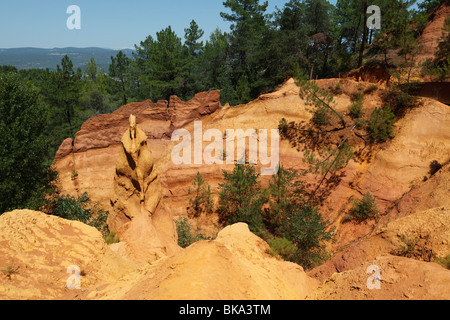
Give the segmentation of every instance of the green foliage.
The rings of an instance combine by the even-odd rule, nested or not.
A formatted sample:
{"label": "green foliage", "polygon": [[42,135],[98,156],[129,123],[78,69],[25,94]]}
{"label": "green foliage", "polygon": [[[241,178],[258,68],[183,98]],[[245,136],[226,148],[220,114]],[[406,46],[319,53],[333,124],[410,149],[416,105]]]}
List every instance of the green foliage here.
{"label": "green foliage", "polygon": [[48,91],[46,95],[46,98],[49,104],[53,108],[53,112],[59,114],[59,118],[67,125],[66,134],[74,138],[75,131],[74,125],[75,111],[79,101],[81,86],[81,79],[82,75],[80,69],[74,70],[73,63],[66,54],[61,62],[61,66],[57,65],[57,72],[48,72]]}
{"label": "green foliage", "polygon": [[333,94],[334,95],[338,95],[343,93],[342,84],[340,80],[339,82],[337,82],[335,86],[330,88],[330,90]]}
{"label": "green foliage", "polygon": [[185,248],[198,241],[203,240],[210,240],[210,238],[206,237],[203,235],[199,233],[193,231],[191,225],[186,217],[181,217],[174,221],[175,222],[177,230],[178,238],[178,245],[183,248]]}
{"label": "green foliage", "polygon": [[11,276],[14,274],[17,274],[18,272],[19,267],[15,267],[11,265],[8,265],[8,266],[2,269],[1,270],[2,274],[10,280],[11,280]]}
{"label": "green foliage", "polygon": [[258,180],[259,174],[255,172],[254,166],[245,164],[236,164],[232,173],[223,172],[225,182],[219,184],[219,199],[217,212],[219,216],[219,222],[227,224],[231,224],[239,222],[244,222],[248,224],[251,231],[257,233],[263,226],[262,216],[261,215],[262,207],[265,201],[263,192],[261,190],[260,184]]}
{"label": "green foliage", "polygon": [[352,119],[356,119],[360,118],[364,115],[363,104],[363,95],[360,93],[359,93],[356,98],[356,99],[349,108],[349,112]]}
{"label": "green foliage", "polygon": [[1,66],[0,67],[0,76],[1,74],[12,73],[18,73],[18,70],[15,66],[3,65]]}
{"label": "green foliage", "polygon": [[0,75],[0,192],[0,214],[15,209],[30,208],[37,209],[44,200],[46,193],[53,190],[53,183],[57,174],[51,169],[48,160],[50,137],[45,134],[49,131],[48,109],[36,89],[20,80],[18,74],[7,73]]}
{"label": "green foliage", "polygon": [[106,222],[108,214],[108,212],[100,208],[95,204],[92,203],[87,193],[84,193],[78,197],[74,197],[69,195],[62,195],[64,196],[56,195],[50,202],[50,208],[48,209],[48,213],[65,219],[79,221],[96,228],[101,232],[105,239],[109,236],[111,236]]}
{"label": "green foliage", "polygon": [[366,193],[363,197],[363,198],[355,200],[353,203],[352,213],[354,217],[355,217],[359,220],[365,220],[374,217],[378,212],[378,210],[375,199],[370,193]]}
{"label": "green foliage", "polygon": [[450,254],[447,255],[447,256],[440,258],[441,257],[436,257],[434,260],[434,262],[439,264],[443,266],[445,268],[450,270]]}
{"label": "green foliage", "polygon": [[329,124],[330,118],[329,110],[327,108],[323,107],[318,107],[320,108],[316,108],[313,112],[312,122],[320,126]]}
{"label": "green foliage", "polygon": [[[321,215],[315,207],[311,206],[305,198],[304,184],[298,179],[299,175],[297,171],[280,167],[277,174],[272,177],[268,189],[268,196],[269,198],[268,207],[265,211],[265,227],[276,237],[285,238],[296,247],[296,251],[290,255],[288,260],[298,263],[306,268],[310,268],[316,265],[325,257],[323,244],[327,241],[331,240],[334,235],[334,230],[328,230],[327,223],[323,220]],[[284,244],[289,250],[293,250],[292,246],[284,240]],[[280,254],[286,258],[286,255]]]}
{"label": "green foliage", "polygon": [[394,137],[393,129],[395,122],[395,116],[388,104],[382,108],[376,108],[369,117],[366,129],[372,142],[383,142]]}
{"label": "green foliage", "polygon": [[204,182],[203,178],[198,171],[197,174],[192,184],[194,190],[189,189],[188,194],[192,195],[189,199],[188,213],[190,217],[198,217],[204,214],[211,214],[214,209],[214,203],[211,194],[211,190],[209,185]]}
{"label": "green foliage", "polygon": [[310,166],[309,171],[315,173],[325,174],[329,172],[335,172],[343,168],[353,156],[353,153],[348,143],[344,140],[338,147],[334,148],[327,147],[320,150],[317,155],[309,150],[305,150],[304,155],[303,162],[308,163]]}
{"label": "green foliage", "polygon": [[109,69],[109,73],[112,78],[117,82],[118,86],[117,86],[121,93],[123,97],[123,105],[126,105],[128,100],[127,95],[128,88],[128,84],[130,81],[131,65],[131,61],[121,50],[115,57],[111,57],[111,63]]}
{"label": "green foliage", "polygon": [[326,253],[324,249],[324,242],[330,241],[334,235],[334,230],[327,231],[327,223],[323,220],[321,215],[316,208],[309,205],[305,205],[296,209],[295,214],[289,215],[289,223],[286,223],[284,234],[288,236],[291,241],[297,246],[298,250],[295,256],[294,261],[306,268],[313,268],[326,258]]}
{"label": "green foliage", "polygon": [[120,239],[117,235],[116,237],[116,232],[112,231],[106,236],[105,241],[107,244],[111,244],[120,242]]}
{"label": "green foliage", "polygon": [[264,40],[268,33],[268,16],[265,14],[268,4],[267,0],[262,3],[258,0],[227,0],[222,3],[228,11],[219,13],[223,19],[231,24],[229,38],[229,59],[231,65],[230,74],[231,83],[236,90],[237,103],[246,103],[255,98],[260,92],[261,86],[261,74],[265,73],[263,70],[267,64],[264,47],[266,44]]}
{"label": "green foliage", "polygon": [[429,11],[445,1],[446,0],[424,0],[419,3],[418,4],[418,8],[423,11]]}
{"label": "green foliage", "polygon": [[203,42],[199,42],[199,39],[203,38],[204,32],[202,29],[201,30],[195,20],[191,20],[189,28],[184,28],[185,34],[185,44],[188,49],[188,52],[190,56],[195,57],[199,55],[200,54],[203,47]]}
{"label": "green foliage", "polygon": [[396,117],[398,119],[402,118],[408,111],[416,107],[420,104],[419,98],[411,95],[404,91],[398,88],[392,88],[387,91],[383,97],[383,101],[390,106],[392,111]]}
{"label": "green foliage", "polygon": [[219,206],[218,213],[222,224],[230,224],[240,222],[247,223],[251,231],[268,241],[271,247],[269,253],[300,264],[306,268],[310,268],[320,263],[326,256],[324,249],[324,243],[332,239],[335,231],[329,230],[320,213],[306,201],[303,181],[299,180],[299,175],[297,171],[280,167],[277,174],[273,176],[267,189],[262,190],[257,179],[259,175],[254,172],[253,166],[236,164],[232,174],[224,171],[225,183],[221,184],[219,190]]}
{"label": "green foliage", "polygon": [[410,235],[402,234],[398,237],[403,244],[399,246],[399,248],[395,251],[393,253],[398,256],[410,257],[414,257],[418,253],[417,248],[418,242],[419,244],[419,239],[412,236]]}
{"label": "green foliage", "polygon": [[346,126],[345,121],[342,115],[337,112],[332,105],[334,97],[332,93],[327,91],[320,88],[315,81],[309,81],[305,79],[300,78],[297,82],[300,88],[300,97],[305,101],[308,106],[312,106],[313,118],[313,122],[319,125],[327,125],[331,117],[331,114],[335,116],[339,119],[341,123],[343,128]]}
{"label": "green foliage", "polygon": [[276,175],[272,176],[269,184],[268,191],[269,196],[268,201],[268,208],[265,209],[264,218],[264,222],[267,229],[273,234],[277,236],[283,236],[283,224],[286,218],[286,213],[296,210],[297,206],[304,203],[304,183],[299,179],[299,175],[297,171],[280,167]]}
{"label": "green foliage", "polygon": [[76,179],[78,176],[78,172],[74,169],[73,171],[72,169],[71,178],[72,180]]}
{"label": "green foliage", "polygon": [[298,249],[297,248],[291,241],[283,237],[283,238],[276,237],[269,240],[268,243],[270,247],[267,252],[270,254],[274,256],[281,256],[284,260],[291,261],[293,260],[296,253]]}

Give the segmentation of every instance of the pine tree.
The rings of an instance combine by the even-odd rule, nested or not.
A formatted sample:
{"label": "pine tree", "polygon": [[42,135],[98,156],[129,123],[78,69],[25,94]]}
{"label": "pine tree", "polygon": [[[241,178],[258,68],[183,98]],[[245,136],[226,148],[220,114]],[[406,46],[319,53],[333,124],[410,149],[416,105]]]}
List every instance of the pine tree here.
{"label": "pine tree", "polygon": [[130,78],[131,65],[131,61],[121,50],[115,57],[111,57],[111,63],[109,69],[109,73],[111,77],[120,83],[120,91],[123,98],[123,105],[126,105],[128,101],[128,96],[127,94],[129,78]]}
{"label": "pine tree", "polygon": [[198,217],[204,214],[212,214],[213,210],[214,203],[212,199],[210,186],[205,182],[203,178],[198,171],[197,174],[192,184],[194,188],[193,190],[189,189],[188,192],[191,196],[189,202],[188,213],[190,217]]}
{"label": "pine tree", "polygon": [[[219,13],[223,19],[231,23],[230,46],[230,51],[234,55],[230,58],[233,62],[232,67],[233,72],[232,77],[232,84],[236,87],[245,83],[249,85],[250,97],[255,98],[259,93],[259,87],[253,85],[258,80],[258,71],[262,69],[260,64],[261,62],[260,54],[263,50],[264,45],[263,40],[267,27],[267,15],[265,14],[268,4],[267,0],[261,4],[259,0],[226,0],[223,4],[226,8],[230,9],[232,13],[226,12]],[[239,101],[243,103],[248,102],[247,90],[239,90],[243,96],[238,96]]]}
{"label": "pine tree", "polygon": [[223,172],[225,182],[219,185],[219,205],[217,210],[221,223],[226,224],[231,224],[239,222],[244,222],[248,224],[251,231],[258,234],[263,229],[262,214],[261,216],[262,206],[265,201],[262,193],[260,184],[258,180],[259,174],[255,172],[255,169],[253,165],[236,164],[232,173]]}
{"label": "pine tree", "polygon": [[54,172],[50,170],[50,164],[47,160],[50,152],[50,143],[48,110],[37,89],[22,81],[16,73],[0,74],[0,195],[0,214],[13,209],[20,209],[25,208],[37,210],[44,200],[47,192],[51,192],[53,185],[53,180],[56,176]]}
{"label": "pine tree", "polygon": [[201,29],[199,27],[195,20],[191,20],[189,28],[184,29],[185,33],[185,46],[187,50],[187,62],[188,76],[186,86],[185,98],[192,98],[196,93],[200,91],[205,90],[204,83],[202,80],[201,69],[199,65],[200,57],[203,53],[204,48],[203,41],[198,41],[204,36],[204,31]]}

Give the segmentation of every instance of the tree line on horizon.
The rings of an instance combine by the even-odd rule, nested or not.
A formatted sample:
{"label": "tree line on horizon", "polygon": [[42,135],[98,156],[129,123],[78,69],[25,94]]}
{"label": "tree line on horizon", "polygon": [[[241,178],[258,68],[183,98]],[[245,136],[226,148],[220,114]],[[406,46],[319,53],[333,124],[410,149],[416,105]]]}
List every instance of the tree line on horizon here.
{"label": "tree line on horizon", "polygon": [[[233,105],[245,103],[275,88],[289,77],[328,78],[347,72],[362,65],[374,57],[383,57],[382,62],[389,63],[385,52],[397,48],[406,63],[413,63],[416,39],[425,27],[430,10],[446,0],[425,0],[418,4],[418,10],[412,8],[415,0],[350,0],[338,0],[334,6],[325,0],[289,0],[283,7],[267,13],[268,1],[252,0],[226,0],[220,17],[231,23],[228,33],[217,29],[203,42],[204,31],[193,19],[181,39],[169,26],[135,45],[135,51],[131,58],[120,52],[111,58],[109,70],[101,70],[92,57],[84,70],[75,67],[67,55],[55,71],[35,69],[19,70],[11,66],[0,66],[0,142],[0,192],[2,196],[0,212],[26,206],[42,186],[52,180],[47,171],[53,161],[56,151],[65,138],[74,138],[82,123],[94,115],[109,113],[130,102],[147,100],[168,100],[172,94],[186,100],[191,98],[198,92],[220,88],[222,103]],[[379,5],[382,13],[382,32],[365,28],[368,4]],[[448,42],[443,44],[443,62],[448,56]],[[19,145],[26,145],[34,152],[19,152]],[[29,131],[20,127],[25,123],[29,124]],[[31,168],[25,175],[24,167]],[[448,60],[443,70],[448,70]]]}

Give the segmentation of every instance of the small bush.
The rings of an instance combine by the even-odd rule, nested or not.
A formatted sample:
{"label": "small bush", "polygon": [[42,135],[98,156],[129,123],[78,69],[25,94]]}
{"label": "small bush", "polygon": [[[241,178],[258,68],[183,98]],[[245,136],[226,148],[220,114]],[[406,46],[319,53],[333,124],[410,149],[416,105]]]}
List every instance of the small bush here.
{"label": "small bush", "polygon": [[203,214],[212,214],[213,210],[214,203],[212,199],[210,186],[205,182],[203,178],[198,171],[197,174],[192,184],[194,188],[192,191],[189,187],[188,194],[193,195],[189,199],[190,206],[187,209],[189,217],[198,217]]}
{"label": "small bush", "polygon": [[401,118],[405,115],[407,111],[419,106],[420,102],[419,98],[411,95],[406,92],[399,89],[391,89],[384,95],[383,99],[386,104],[390,106],[393,113],[397,119]]}
{"label": "small bush", "polygon": [[401,241],[402,241],[404,245],[401,245],[397,251],[397,255],[407,257],[413,257],[416,253],[417,252],[416,247],[420,239],[416,239],[412,237],[403,234],[399,236]]}
{"label": "small bush", "polygon": [[325,125],[329,124],[330,117],[329,112],[325,107],[320,107],[316,109],[315,109],[313,113],[312,121],[317,125]]}
{"label": "small bush", "polygon": [[105,241],[107,244],[111,244],[120,242],[120,238],[118,237],[114,231],[112,231],[106,236]]}
{"label": "small bush", "polygon": [[265,200],[258,178],[259,176],[254,165],[240,164],[236,164],[231,174],[223,170],[224,182],[219,184],[218,193],[219,196],[217,214],[218,213],[220,224],[228,225],[240,222],[247,223],[252,232],[257,233],[264,228],[261,212]]}
{"label": "small bush", "polygon": [[391,110],[390,106],[386,105],[385,107],[381,108],[376,108],[369,117],[367,124],[367,131],[372,142],[383,142],[394,137],[393,129],[395,122],[395,116]]}
{"label": "small bush", "polygon": [[330,87],[329,89],[334,95],[338,95],[343,93],[343,91],[341,81],[339,81],[334,87]]}
{"label": "small bush", "polygon": [[4,275],[10,280],[12,275],[17,273],[18,269],[18,267],[14,267],[10,265],[5,268],[1,270]]}
{"label": "small bush", "polygon": [[72,169],[71,178],[72,180],[76,179],[78,176],[78,172],[74,169],[73,171]]}
{"label": "small bush", "polygon": [[441,265],[445,268],[450,270],[450,254],[446,256],[441,258],[437,257],[433,261]]}
{"label": "small bush", "polygon": [[374,217],[378,212],[378,210],[376,204],[375,199],[370,193],[366,193],[363,197],[362,199],[358,199],[353,202],[352,214],[359,220],[366,220],[366,219]]}
{"label": "small bush", "polygon": [[84,193],[77,198],[67,195],[62,196],[58,195],[51,201],[50,208],[48,213],[65,219],[79,221],[96,228],[101,232],[105,239],[109,234],[109,230],[106,222],[108,214],[108,212],[97,207],[97,205],[92,203],[87,193]]}
{"label": "small bush", "polygon": [[367,123],[365,119],[359,118],[354,120],[354,123],[357,129],[361,129],[365,127]]}
{"label": "small bush", "polygon": [[294,243],[293,243],[289,240],[285,238],[281,238],[277,237],[277,238],[270,239],[268,242],[270,246],[268,253],[275,256],[281,256],[284,260],[291,261],[293,260],[294,256],[298,249]]}
{"label": "small bush", "polygon": [[203,240],[210,240],[210,238],[206,237],[202,234],[197,232],[193,232],[191,224],[188,222],[188,218],[184,217],[181,217],[175,221],[178,237],[178,245],[183,248],[185,248],[198,241]]}
{"label": "small bush", "polygon": [[363,104],[363,97],[360,93],[354,102],[349,108],[349,112],[352,119],[356,119],[360,118],[364,115]]}

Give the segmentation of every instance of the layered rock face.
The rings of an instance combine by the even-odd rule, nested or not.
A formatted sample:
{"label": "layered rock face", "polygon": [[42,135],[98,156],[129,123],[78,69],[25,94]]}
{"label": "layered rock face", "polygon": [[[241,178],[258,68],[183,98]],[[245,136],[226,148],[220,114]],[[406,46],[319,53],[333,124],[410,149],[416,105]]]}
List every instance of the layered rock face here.
{"label": "layered rock face", "polygon": [[[201,92],[185,103],[175,96],[171,97],[169,101],[159,101],[155,103],[149,100],[137,103],[131,103],[122,107],[111,114],[95,116],[89,119],[82,125],[81,130],[77,133],[74,141],[69,138],[64,141],[56,154],[54,163],[59,175],[61,190],[74,196],[85,191],[89,194],[92,200],[99,203],[107,210],[111,209],[109,201],[115,170],[116,161],[120,152],[122,135],[129,127],[129,118],[130,114],[136,115],[136,122],[147,137],[147,143],[151,150],[155,162],[163,155],[170,141],[171,133],[184,124],[200,118],[221,108],[220,101],[220,91]],[[73,169],[78,173],[77,178],[72,178]]]}
{"label": "layered rock face", "polygon": [[418,40],[418,44],[422,46],[421,51],[417,60],[418,66],[422,62],[429,58],[433,59],[438,47],[439,42],[442,35],[442,30],[445,24],[445,20],[450,16],[450,1],[447,0],[442,2],[435,10],[435,11],[431,13],[429,22],[428,23]]}
{"label": "layered rock face", "polygon": [[[447,106],[432,99],[425,99],[422,106],[410,112],[396,124],[394,139],[372,151],[371,156],[363,161],[352,161],[339,173],[340,181],[331,191],[321,209],[325,219],[337,229],[337,241],[331,244],[328,249],[332,252],[365,235],[374,228],[373,221],[361,225],[341,222],[351,208],[353,200],[368,192],[375,196],[380,212],[384,212],[396,203],[428,174],[430,162],[434,160],[444,164],[450,157],[450,134],[447,129],[450,125],[450,114]],[[245,131],[249,129],[278,129],[279,122],[283,117],[289,122],[309,121],[311,117],[308,106],[299,96],[299,89],[292,78],[274,92],[266,94],[247,104],[233,107],[226,106],[200,118],[203,133],[210,129],[216,129],[224,133],[228,129],[241,129]],[[162,139],[157,141],[149,137],[148,142],[154,157],[154,170],[160,181],[162,194],[156,214],[171,214],[175,217],[187,215],[186,209],[189,204],[189,190],[197,172],[201,173],[204,179],[211,187],[213,195],[217,195],[218,184],[223,181],[222,170],[232,171],[234,164],[175,164],[171,158],[171,151],[179,142]],[[79,190],[86,191],[106,207],[110,206],[110,192],[113,185],[115,161],[120,151],[120,146],[113,145],[109,147],[78,152],[55,161],[56,165],[60,172],[63,192],[73,193],[75,184],[79,184]],[[370,83],[353,81],[346,79],[328,79],[317,81],[318,85],[325,89],[335,86],[340,81],[343,93],[335,96],[335,109],[340,112],[346,112],[352,103],[351,96],[368,88]],[[303,160],[302,145],[293,146],[289,141],[282,139],[279,145],[279,157],[281,164],[287,168],[308,169]],[[376,107],[382,104],[380,93],[383,87],[365,96],[364,107],[368,115]],[[214,216],[204,221],[192,220],[193,225],[206,234],[215,235]],[[210,107],[200,106],[200,101],[210,101],[211,96],[204,92],[196,102],[186,102],[194,110],[210,110]],[[99,144],[95,138],[103,131],[94,131],[90,134],[86,131],[89,126],[83,126],[82,132],[76,137],[91,136],[93,145]],[[70,178],[71,169],[67,164],[75,157],[79,176],[74,182]],[[136,116],[138,125],[146,132],[151,122],[142,120],[141,125],[138,112]],[[309,174],[304,177],[307,183],[314,183],[321,177]],[[194,137],[194,125],[192,121],[183,127]],[[120,112],[125,112],[134,106],[130,105],[122,108]],[[263,184],[271,177],[261,177]],[[222,144],[225,150],[225,136]],[[421,206],[422,210],[432,208]],[[189,108],[179,107],[185,111]],[[247,153],[249,147],[247,142],[246,147]],[[205,141],[203,148],[207,146]]]}
{"label": "layered rock face", "polygon": [[114,246],[117,251],[134,262],[140,264],[158,259],[174,252],[178,249],[176,229],[170,212],[157,216],[156,212],[161,196],[161,186],[156,171],[152,169],[154,165],[152,153],[147,144],[147,136],[136,124],[136,119],[135,115],[130,115],[128,128],[123,135],[121,142],[121,148],[116,165],[113,188],[111,192],[111,200],[112,210],[108,218],[108,225],[111,231],[116,231],[122,242]]}

